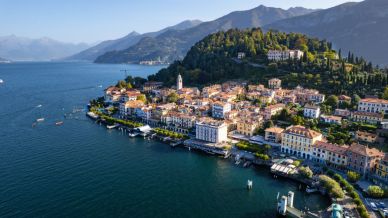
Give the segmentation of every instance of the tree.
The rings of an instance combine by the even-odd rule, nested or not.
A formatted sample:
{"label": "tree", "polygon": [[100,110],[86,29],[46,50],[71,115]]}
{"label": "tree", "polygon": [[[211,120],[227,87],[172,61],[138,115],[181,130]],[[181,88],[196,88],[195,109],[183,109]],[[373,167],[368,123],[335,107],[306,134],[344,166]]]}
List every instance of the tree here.
{"label": "tree", "polygon": [[368,195],[370,195],[372,197],[379,198],[383,197],[384,193],[384,191],[381,187],[377,186],[369,186],[367,190]]}
{"label": "tree", "polygon": [[178,101],[179,97],[177,93],[174,92],[170,94],[167,96],[167,101],[170,103],[176,103]]}
{"label": "tree", "polygon": [[330,95],[327,99],[325,103],[326,104],[332,107],[332,108],[336,108],[339,102],[339,101],[338,97],[334,95]]}
{"label": "tree", "polygon": [[304,177],[310,179],[312,178],[313,174],[312,170],[308,167],[300,167],[299,170],[300,174]]}
{"label": "tree", "polygon": [[147,103],[147,99],[145,95],[144,94],[140,94],[142,95],[137,96],[137,100],[144,101],[142,102]]}
{"label": "tree", "polygon": [[116,83],[116,87],[121,88],[126,88],[127,87],[127,83],[123,80],[119,80],[117,84]]}
{"label": "tree", "polygon": [[352,171],[348,171],[347,173],[347,177],[349,181],[353,183],[357,182],[360,178],[361,177],[360,174],[357,173]]}
{"label": "tree", "polygon": [[388,87],[387,85],[384,89],[384,91],[382,97],[384,99],[388,100]]}

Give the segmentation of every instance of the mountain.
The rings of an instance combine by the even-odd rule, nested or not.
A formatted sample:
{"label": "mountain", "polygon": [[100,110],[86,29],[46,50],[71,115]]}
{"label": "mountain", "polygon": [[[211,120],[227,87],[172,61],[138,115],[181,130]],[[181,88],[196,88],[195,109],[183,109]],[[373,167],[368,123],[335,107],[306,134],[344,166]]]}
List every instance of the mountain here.
{"label": "mountain", "polygon": [[10,63],[11,61],[7,59],[3,58],[0,57],[0,63]]}
{"label": "mountain", "polygon": [[246,28],[259,27],[279,20],[302,15],[313,12],[313,10],[302,8],[292,8],[285,10],[278,8],[266,7],[262,5],[251,10],[233,12],[216,20],[202,23],[192,28],[181,30],[169,30],[155,37],[147,37],[143,38],[136,44],[124,50],[118,51],[111,51],[97,58],[95,62],[102,63],[113,63],[136,62],[143,60],[154,60],[159,57],[164,61],[170,62],[178,59],[182,59],[189,49],[197,42],[209,34],[222,30],[227,30],[233,28],[237,28],[242,29]]}
{"label": "mountain", "polygon": [[383,64],[388,65],[388,55],[386,52],[388,49],[388,0],[366,0],[358,3],[347,3],[328,9],[319,11],[302,16],[287,19],[278,21],[265,26],[265,29],[275,29],[288,32],[300,32],[308,35],[327,39],[333,42],[334,46],[342,49],[344,55],[349,50],[372,61],[377,64]]}
{"label": "mountain", "polygon": [[197,20],[186,20],[176,25],[168,27],[156,32],[152,32],[143,34],[140,34],[136,32],[132,32],[126,36],[118,39],[112,40],[103,41],[97,45],[66,58],[68,60],[81,60],[94,61],[98,56],[102,55],[107,52],[111,51],[122,50],[127,48],[139,42],[142,38],[149,37],[155,37],[169,30],[182,30],[193,27],[201,23],[201,21]]}
{"label": "mountain", "polygon": [[0,37],[0,56],[5,58],[14,60],[31,61],[35,61],[50,60],[55,59],[62,58],[80,51],[85,49],[89,46],[83,43],[77,44],[67,43],[61,42],[48,38],[32,39],[23,37],[19,37],[14,35],[4,36]]}

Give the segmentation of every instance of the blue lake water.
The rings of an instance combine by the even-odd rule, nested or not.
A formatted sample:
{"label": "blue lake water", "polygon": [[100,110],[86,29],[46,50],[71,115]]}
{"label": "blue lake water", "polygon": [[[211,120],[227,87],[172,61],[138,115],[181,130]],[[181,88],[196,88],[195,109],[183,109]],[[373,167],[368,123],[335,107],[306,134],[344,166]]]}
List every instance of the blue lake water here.
{"label": "blue lake water", "polygon": [[[276,196],[278,192],[284,194],[291,190],[296,192],[295,205],[300,208],[306,205],[312,210],[328,206],[328,200],[318,195],[307,195],[298,191],[298,184],[291,181],[271,178],[267,168],[246,168],[237,167],[230,161],[180,148],[172,149],[168,145],[136,138],[132,139],[117,131],[110,131],[86,118],[83,113],[75,113],[71,119],[64,119],[63,115],[85,107],[89,100],[103,94],[103,87],[113,84],[124,77],[124,73],[119,70],[127,69],[132,76],[145,76],[156,72],[161,68],[133,65],[107,65],[87,63],[15,63],[0,65],[0,78],[6,83],[0,84],[0,217],[274,217],[276,213]],[[253,179],[253,190],[247,192],[245,184],[248,179]],[[32,128],[32,123],[41,116],[46,120]],[[55,126],[56,121],[65,121],[62,126]]]}

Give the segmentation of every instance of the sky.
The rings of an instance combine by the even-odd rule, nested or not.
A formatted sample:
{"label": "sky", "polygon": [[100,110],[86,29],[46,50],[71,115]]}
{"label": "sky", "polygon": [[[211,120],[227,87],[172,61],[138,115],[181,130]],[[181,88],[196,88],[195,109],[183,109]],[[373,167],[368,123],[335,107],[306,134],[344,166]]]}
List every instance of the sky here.
{"label": "sky", "polygon": [[0,17],[1,23],[0,36],[4,36],[13,34],[19,36],[34,38],[49,37],[60,41],[77,43],[82,42],[93,43],[109,39],[115,39],[124,36],[133,30],[142,33],[159,30],[168,26],[174,25],[184,20],[191,19],[198,19],[204,21],[210,21],[236,10],[247,10],[262,5],[287,9],[290,7],[302,6],[307,8],[322,9],[332,7],[342,3],[347,2],[347,0],[0,0]]}

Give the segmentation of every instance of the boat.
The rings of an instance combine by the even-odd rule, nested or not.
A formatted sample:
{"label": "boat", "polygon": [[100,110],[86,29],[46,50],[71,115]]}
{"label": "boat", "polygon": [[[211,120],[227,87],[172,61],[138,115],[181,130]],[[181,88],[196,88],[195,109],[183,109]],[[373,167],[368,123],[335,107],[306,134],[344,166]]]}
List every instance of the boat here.
{"label": "boat", "polygon": [[120,126],[119,124],[116,124],[112,125],[107,125],[106,128],[108,129],[112,129],[116,128]]}
{"label": "boat", "polygon": [[134,137],[138,136],[140,134],[136,133],[129,133],[129,136],[133,138]]}
{"label": "boat", "polygon": [[0,84],[4,83],[4,82],[1,78],[0,80]]}
{"label": "boat", "polygon": [[40,104],[35,107],[39,108],[43,106],[42,105]]}
{"label": "boat", "polygon": [[61,121],[59,121],[54,124],[58,126],[59,126],[63,124],[65,122]]}
{"label": "boat", "polygon": [[39,118],[35,121],[39,122],[43,122],[45,119],[43,118]]}

